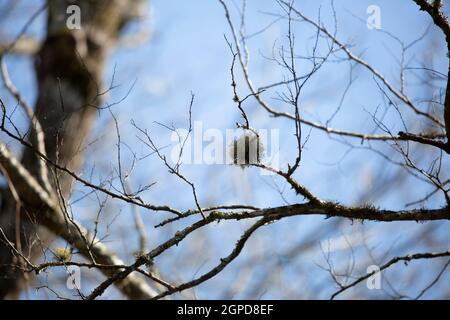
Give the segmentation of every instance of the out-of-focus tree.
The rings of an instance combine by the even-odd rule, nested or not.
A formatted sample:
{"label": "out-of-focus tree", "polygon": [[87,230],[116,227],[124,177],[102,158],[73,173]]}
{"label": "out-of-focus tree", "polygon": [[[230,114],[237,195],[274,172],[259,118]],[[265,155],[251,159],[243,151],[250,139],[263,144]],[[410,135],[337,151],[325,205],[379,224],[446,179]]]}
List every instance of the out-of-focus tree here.
{"label": "out-of-focus tree", "polygon": [[[108,264],[116,263],[114,256],[101,251],[105,249],[81,248],[92,241],[78,228],[71,229],[63,213],[65,204],[58,201],[69,196],[73,180],[70,173],[79,171],[83,156],[85,143],[106,89],[102,82],[105,62],[112,48],[116,45],[122,29],[129,21],[137,18],[142,12],[143,1],[82,1],[49,1],[31,19],[46,9],[47,15],[46,35],[35,54],[36,74],[38,86],[38,96],[34,111],[21,96],[9,79],[4,61],[2,72],[4,83],[30,117],[30,130],[26,137],[18,134],[17,139],[25,146],[22,159],[18,164],[26,174],[20,174],[17,168],[13,171],[6,159],[2,159],[2,171],[8,181],[10,188],[3,189],[2,200],[1,225],[3,237],[11,240],[18,251],[28,253],[30,261],[43,254],[43,249],[55,235],[62,236],[97,263]],[[21,260],[9,245],[3,241],[0,247],[0,297],[15,296],[23,289],[27,276],[22,270],[13,266]],[[144,285],[138,285],[139,291],[127,284],[126,292],[129,297],[138,298],[149,292]],[[17,43],[24,43],[20,34],[14,42],[5,46],[2,55],[15,50]],[[67,172],[57,170],[46,162],[65,168]],[[26,186],[32,180],[37,188],[31,190]],[[1,150],[12,159],[4,144]],[[44,204],[39,198],[45,197],[49,202]],[[47,207],[53,205],[56,212]],[[6,105],[3,114],[6,118]],[[11,5],[16,1],[9,1]]]}
{"label": "out-of-focus tree", "polygon": [[[377,286],[378,276],[382,275],[383,295],[395,298],[420,298],[438,284],[450,263],[447,237],[438,226],[447,226],[450,215],[448,160],[450,152],[450,89],[448,73],[434,68],[434,60],[442,60],[437,49],[430,44],[425,59],[408,59],[409,52],[427,40],[428,29],[440,30],[448,58],[450,50],[450,28],[443,0],[410,0],[410,5],[429,18],[430,27],[408,44],[385,30],[378,30],[401,47],[395,82],[338,35],[338,19],[333,3],[330,3],[332,27],[303,13],[294,1],[274,0],[276,12],[267,13],[274,21],[255,33],[246,34],[246,0],[232,10],[227,1],[217,0],[228,28],[224,43],[229,53],[230,66],[223,66],[229,75],[232,110],[239,119],[235,125],[242,134],[228,146],[233,168],[246,172],[257,169],[271,176],[265,180],[275,198],[280,197],[285,205],[275,205],[270,200],[262,206],[226,201],[216,194],[213,205],[207,206],[196,178],[185,173],[185,159],[195,127],[195,95],[191,94],[187,110],[176,111],[187,117],[187,129],[182,133],[173,124],[155,123],[177,137],[175,158],[171,158],[159,138],[137,121],[130,124],[144,152],[140,154],[123,140],[120,124],[105,96],[116,88],[113,79],[109,86],[102,83],[108,56],[121,40],[124,27],[142,15],[144,2],[131,0],[97,1],[48,1],[29,18],[17,37],[0,45],[3,82],[8,93],[17,103],[17,107],[2,97],[2,135],[8,142],[0,142],[0,167],[5,184],[1,191],[0,234],[0,298],[17,297],[32,282],[34,274],[48,274],[59,268],[77,268],[100,271],[105,277],[91,281],[91,292],[77,288],[77,297],[92,300],[103,295],[113,284],[130,299],[160,299],[180,294],[190,298],[189,291],[214,280],[218,297],[260,298],[269,290],[276,297],[294,298],[323,297],[320,292],[329,292],[331,297],[373,297],[361,284]],[[322,147],[309,142],[316,135],[347,148],[344,157],[352,151],[378,157],[372,172],[362,177],[372,187],[360,190],[353,205],[323,191],[339,188],[332,175],[325,173],[314,181],[324,189],[305,185],[300,172],[307,165],[304,154]],[[139,247],[135,250],[132,264],[122,261],[105,242],[98,229],[110,229],[99,215],[115,205],[132,208],[133,233],[139,236]],[[82,166],[96,114],[110,115],[116,146],[109,156],[118,162],[113,172],[101,173],[98,179]],[[134,188],[129,181],[135,166],[150,157],[187,189],[182,198],[175,191],[173,203],[154,204],[145,199],[155,183]],[[356,83],[355,73],[363,73],[373,81],[359,97],[381,97],[378,104],[367,101],[374,108],[366,111],[374,127],[336,128],[333,119],[343,112],[344,102]],[[249,59],[251,52],[248,43],[277,23],[283,23],[286,37],[274,44],[271,56],[262,55],[266,63],[276,65],[279,79],[254,80]],[[32,108],[10,78],[4,56],[17,54],[34,55],[37,90],[36,105]],[[289,149],[279,164],[264,160],[264,152],[277,146],[263,143],[250,105],[257,108],[272,121],[284,121],[281,129],[289,134]],[[220,242],[211,228],[223,224],[246,227],[236,242],[230,242],[228,254],[207,267],[207,271],[192,276],[189,272],[202,258],[207,260],[217,252],[204,244]],[[432,262],[434,274],[424,273],[422,268],[410,270],[406,277],[425,282],[417,294],[403,288],[389,272],[402,263]],[[93,196],[97,202],[91,225],[83,225],[72,206],[74,189],[82,189],[83,198]],[[305,92],[315,92],[319,102],[326,95],[333,110],[327,110],[328,120],[314,119],[305,106]],[[290,218],[293,225],[306,217],[317,220],[308,220],[308,233],[301,235],[283,230],[284,243],[274,243],[272,229]],[[319,265],[329,277],[328,281],[312,279],[304,261],[316,259],[316,243],[321,243],[323,263]],[[46,33],[42,42],[26,36],[26,29],[43,11],[47,13]],[[419,250],[411,251],[414,235],[392,249],[396,242],[391,230],[398,227],[415,231],[424,242]],[[413,194],[415,198],[403,209],[377,207],[379,203],[394,193]],[[140,215],[140,210],[151,213],[158,222],[155,230],[166,228],[159,244],[149,240],[148,227]],[[15,118],[16,108],[26,115],[29,127],[25,132]],[[380,29],[376,5],[366,25],[372,29]],[[16,7],[16,1],[8,1],[0,10],[0,15],[7,16]],[[233,282],[223,274],[238,259],[239,263]],[[346,74],[347,82],[327,83],[335,73]],[[383,243],[383,255],[379,254],[370,239],[378,236]],[[190,209],[178,209],[176,199],[190,199]],[[65,247],[51,249],[57,237],[66,243]],[[123,163],[123,147],[129,150],[129,163]],[[300,271],[285,277],[286,266]],[[338,234],[342,228],[353,231],[350,236]],[[214,166],[213,178],[218,179],[220,169]],[[263,187],[259,185],[250,191],[256,195]],[[292,278],[305,285],[300,291]],[[299,45],[298,27],[304,32]],[[47,289],[59,297],[56,291],[47,285]],[[254,234],[261,229],[265,237]],[[126,231],[125,243],[132,233]],[[431,198],[434,207],[426,207]],[[166,252],[178,252],[167,258]],[[413,76],[418,83],[411,85]]]}

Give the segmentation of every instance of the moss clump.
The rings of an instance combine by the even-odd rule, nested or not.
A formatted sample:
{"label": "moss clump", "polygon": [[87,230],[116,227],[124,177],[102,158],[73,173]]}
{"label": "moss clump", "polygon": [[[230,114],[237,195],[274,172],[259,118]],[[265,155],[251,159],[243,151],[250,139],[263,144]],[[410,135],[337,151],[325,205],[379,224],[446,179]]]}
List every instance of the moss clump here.
{"label": "moss clump", "polygon": [[218,211],[212,211],[209,215],[215,219],[219,219],[219,220],[224,218],[226,217],[226,213]]}
{"label": "moss clump", "polygon": [[59,247],[54,252],[55,257],[58,261],[63,262],[68,262],[71,260],[72,256],[72,252],[71,250],[67,248]]}
{"label": "moss clump", "polygon": [[140,251],[134,254],[137,260],[145,261],[144,262],[145,266],[149,268],[151,268],[152,267],[154,263],[150,256],[147,254]]}
{"label": "moss clump", "polygon": [[353,219],[358,219],[363,221],[367,214],[379,214],[379,210],[374,206],[370,204],[364,204],[358,207],[350,207],[344,206],[336,202],[325,202],[321,203],[321,207],[327,212],[327,219],[334,216],[347,217]]}

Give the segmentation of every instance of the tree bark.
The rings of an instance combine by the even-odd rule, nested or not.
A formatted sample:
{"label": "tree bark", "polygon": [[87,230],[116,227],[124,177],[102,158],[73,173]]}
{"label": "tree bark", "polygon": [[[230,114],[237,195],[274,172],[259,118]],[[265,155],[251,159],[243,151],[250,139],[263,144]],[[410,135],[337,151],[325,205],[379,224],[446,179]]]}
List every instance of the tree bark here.
{"label": "tree bark", "polygon": [[[35,115],[40,123],[44,134],[47,157],[56,163],[76,172],[80,169],[83,158],[83,149],[95,119],[97,109],[102,99],[102,77],[106,60],[118,37],[123,26],[130,20],[134,18],[141,8],[142,1],[128,0],[82,0],[76,1],[48,0],[47,36],[35,58],[35,70],[38,88],[38,96],[35,107]],[[41,226],[40,208],[28,206],[21,198],[20,224],[21,251],[35,260],[42,255],[42,245],[46,246],[52,241],[55,235],[61,234],[61,230],[50,230]],[[0,298],[17,298],[28,282],[22,271],[14,267],[18,262],[16,257],[2,240],[0,246]],[[16,227],[17,223],[16,204],[9,190],[3,190],[1,202],[0,225],[9,240],[16,243]],[[48,166],[49,176],[53,195],[57,196],[57,182],[63,197],[69,197],[74,180],[66,174],[59,172]],[[21,162],[38,181],[42,182],[39,172],[39,158],[32,149],[25,147]],[[81,29],[68,30],[66,22],[70,14],[66,14],[67,6],[76,4],[81,10]],[[33,142],[36,132],[32,130],[29,137],[29,142]]]}

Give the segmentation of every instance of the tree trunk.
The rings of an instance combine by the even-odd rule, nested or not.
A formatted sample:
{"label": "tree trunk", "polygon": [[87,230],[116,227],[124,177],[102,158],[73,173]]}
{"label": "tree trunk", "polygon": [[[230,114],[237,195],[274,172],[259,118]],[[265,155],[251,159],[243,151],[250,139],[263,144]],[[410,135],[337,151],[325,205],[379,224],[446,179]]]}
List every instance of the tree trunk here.
{"label": "tree trunk", "polygon": [[[141,1],[125,0],[82,0],[76,1],[48,0],[48,18],[46,38],[35,58],[35,66],[38,88],[38,96],[35,108],[35,114],[43,129],[46,153],[51,160],[76,172],[80,169],[83,158],[83,148],[91,130],[102,95],[102,77],[107,57],[115,43],[123,26],[134,17],[142,5]],[[2,210],[0,214],[0,225],[10,241],[16,244],[16,223],[20,222],[21,238],[20,244],[22,252],[35,260],[41,256],[42,245],[48,245],[59,232],[55,230],[48,230],[40,225],[39,208],[31,207],[22,202],[19,222],[16,212],[16,205],[10,191],[3,191],[2,200]],[[22,271],[13,266],[18,264],[17,258],[8,246],[0,241],[0,298],[16,298],[27,284]],[[69,198],[73,179],[66,174],[58,172],[48,165],[50,183],[56,198],[57,193],[56,189],[57,181],[63,196]],[[39,172],[39,159],[31,148],[24,148],[22,163],[38,181],[42,181]],[[76,4],[81,10],[81,29],[69,30],[66,23],[70,14],[66,14],[68,6]],[[31,131],[29,141],[34,142],[35,131]]]}

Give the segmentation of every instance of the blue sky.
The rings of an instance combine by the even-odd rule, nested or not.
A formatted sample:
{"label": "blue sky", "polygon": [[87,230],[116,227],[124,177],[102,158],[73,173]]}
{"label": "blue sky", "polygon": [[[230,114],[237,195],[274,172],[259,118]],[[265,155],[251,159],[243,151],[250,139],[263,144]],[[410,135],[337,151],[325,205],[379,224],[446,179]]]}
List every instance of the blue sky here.
{"label": "blue sky", "polygon": [[[152,0],[148,10],[148,19],[130,29],[130,33],[139,28],[150,29],[152,34],[149,40],[135,47],[120,47],[111,54],[105,74],[105,82],[109,83],[115,68],[115,83],[120,86],[109,93],[108,102],[118,101],[132,89],[126,99],[111,109],[118,118],[123,141],[141,157],[150,152],[137,138],[131,120],[148,129],[159,145],[164,146],[170,143],[170,133],[154,121],[185,128],[187,124],[187,110],[191,91],[195,94],[193,120],[202,121],[204,128],[233,129],[236,122],[243,121],[233,101],[230,74],[231,55],[223,36],[231,37],[222,7],[217,1]],[[220,275],[195,290],[197,298],[217,298],[223,296],[225,287],[252,256],[281,261],[280,281],[293,284],[289,292],[269,289],[257,295],[262,298],[305,297],[327,298],[334,288],[327,273],[316,266],[323,262],[320,246],[321,241],[366,229],[374,234],[369,242],[381,256],[393,247],[393,252],[410,253],[429,246],[413,236],[425,227],[415,224],[366,224],[363,228],[345,223],[314,241],[312,249],[297,258],[283,262],[282,253],[307,240],[308,231],[335,226],[322,218],[296,217],[266,227],[254,236],[243,253],[248,258],[239,258]],[[411,1],[344,1],[335,1],[338,23],[337,38],[352,45],[352,50],[378,69],[395,86],[399,85],[399,63],[401,47],[385,30],[408,44],[427,31],[431,19]],[[358,204],[364,194],[369,200],[379,182],[384,189],[383,178],[396,177],[397,169],[372,152],[349,147],[316,130],[311,130],[296,178],[321,198],[349,204]],[[196,184],[201,206],[231,203],[239,203],[267,207],[302,201],[281,180],[261,176],[258,170],[221,165],[185,165],[182,171]],[[219,257],[225,255],[248,224],[244,223],[221,223],[187,239],[186,243],[168,252],[156,261],[173,281],[188,280],[217,263]],[[354,81],[330,127],[371,133],[376,128],[370,113],[377,109],[384,110],[385,102],[371,74],[356,65],[352,72]],[[349,79],[349,63],[331,63],[310,80],[301,96],[301,113],[309,119],[324,123],[334,112]],[[189,187],[172,176],[154,155],[139,162],[130,180],[133,186],[157,182],[144,196],[149,203],[168,204],[183,210],[195,207]],[[272,49],[286,42],[287,20],[281,20],[248,41],[250,56],[249,74],[257,87],[280,81],[286,73],[274,63],[264,58],[271,55]],[[88,152],[84,171],[96,166],[98,175],[103,177],[117,165],[115,152],[116,136],[111,116],[106,112],[100,115],[90,140],[101,138]],[[107,240],[128,262],[132,261],[138,238],[131,232],[133,224],[128,207],[113,201],[104,217],[105,224],[115,219]],[[271,118],[256,102],[250,100],[244,106],[253,127],[280,129],[281,165],[296,158],[293,121]],[[415,67],[429,57],[430,47],[434,49],[433,69],[443,71],[447,69],[442,33],[431,27],[424,40],[406,53],[405,60]],[[376,199],[375,205],[383,208],[404,209],[406,204],[422,195],[429,187],[413,178],[408,178],[397,187],[388,188],[384,195]],[[268,13],[281,13],[280,7],[273,1],[248,0],[246,30],[249,35],[269,25],[275,18]],[[22,57],[7,57],[12,79],[32,104],[36,96],[31,59]],[[160,214],[142,212],[152,246],[172,236],[175,231],[195,219],[158,229],[151,227],[161,220]],[[324,25],[333,29],[330,1],[296,1],[296,7],[313,19],[320,18]],[[294,25],[297,53],[309,53],[314,40],[312,29],[303,23]],[[367,6],[373,4],[380,6],[382,32],[368,29],[365,24]],[[407,74],[407,93],[416,98],[424,97],[424,89],[412,72]],[[76,203],[78,218],[88,224],[96,201]],[[393,108],[386,111],[385,121],[393,132],[404,130]],[[435,224],[436,248],[442,243],[448,243],[447,223]],[[29,35],[42,37],[45,16],[41,16],[30,28]],[[405,117],[411,131],[418,132],[424,126],[405,110]],[[279,109],[291,110],[276,100],[276,91],[264,92],[265,99]],[[409,292],[415,292],[428,280],[419,278],[413,283],[401,280]],[[436,208],[444,204],[442,196],[431,197],[424,206]],[[242,97],[249,93],[241,75],[237,72],[238,89]],[[255,265],[248,288],[265,274]],[[8,36],[20,29],[21,23],[6,28]],[[420,154],[416,157],[425,166],[429,165],[428,157]],[[227,1],[234,17],[238,18],[235,3]],[[297,66],[301,72],[308,69],[308,63],[299,61]],[[132,154],[123,148],[123,162],[131,159]],[[385,151],[391,150],[385,144],[373,143],[375,147]],[[348,260],[346,252],[338,253],[337,260]],[[36,5],[23,4],[28,15]],[[31,291],[31,297],[40,298],[44,293]],[[274,188],[275,183],[285,192],[282,197]],[[446,288],[438,286],[434,294],[438,296]],[[366,146],[358,141],[346,139],[356,146]],[[360,246],[355,249],[363,256],[365,248]],[[246,290],[234,297],[248,297]],[[323,39],[318,50],[324,50],[326,43]],[[309,128],[303,126],[304,137],[309,133]],[[25,12],[15,12],[17,16],[25,18]],[[117,292],[111,290],[111,297],[117,297]],[[308,280],[305,271],[312,275]]]}

